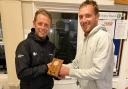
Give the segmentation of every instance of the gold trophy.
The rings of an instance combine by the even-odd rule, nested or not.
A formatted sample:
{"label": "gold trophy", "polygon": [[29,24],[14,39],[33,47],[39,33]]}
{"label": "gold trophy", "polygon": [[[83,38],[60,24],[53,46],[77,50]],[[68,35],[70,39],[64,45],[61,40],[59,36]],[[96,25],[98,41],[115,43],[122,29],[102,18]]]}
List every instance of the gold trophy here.
{"label": "gold trophy", "polygon": [[53,60],[52,60],[50,68],[48,70],[48,74],[55,77],[58,77],[59,72],[61,67],[63,63],[63,60],[57,58],[53,58]]}

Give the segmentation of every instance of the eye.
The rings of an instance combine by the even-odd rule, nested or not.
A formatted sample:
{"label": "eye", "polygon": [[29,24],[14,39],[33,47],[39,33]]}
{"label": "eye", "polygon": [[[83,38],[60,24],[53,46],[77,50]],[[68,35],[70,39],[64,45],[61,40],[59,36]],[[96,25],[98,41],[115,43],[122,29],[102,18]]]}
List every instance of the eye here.
{"label": "eye", "polygon": [[79,15],[79,19],[82,19],[84,17],[81,15]]}
{"label": "eye", "polygon": [[92,16],[90,14],[86,14],[85,16],[86,18],[90,18]]}
{"label": "eye", "polygon": [[44,24],[44,27],[48,29],[50,26],[49,24]]}
{"label": "eye", "polygon": [[48,27],[48,24],[44,24],[45,27]]}
{"label": "eye", "polygon": [[43,26],[42,25],[41,21],[40,23],[38,23],[39,26]]}

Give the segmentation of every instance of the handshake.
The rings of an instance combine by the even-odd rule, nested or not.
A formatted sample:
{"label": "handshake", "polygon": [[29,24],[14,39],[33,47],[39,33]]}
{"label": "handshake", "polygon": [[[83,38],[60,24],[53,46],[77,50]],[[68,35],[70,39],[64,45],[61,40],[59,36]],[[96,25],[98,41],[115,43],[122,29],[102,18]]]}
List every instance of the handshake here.
{"label": "handshake", "polygon": [[54,57],[52,62],[48,64],[48,73],[47,71],[48,75],[49,75],[53,76],[57,78],[61,79],[68,75],[69,73],[69,68],[68,68],[64,66],[63,65],[63,60],[55,58]]}

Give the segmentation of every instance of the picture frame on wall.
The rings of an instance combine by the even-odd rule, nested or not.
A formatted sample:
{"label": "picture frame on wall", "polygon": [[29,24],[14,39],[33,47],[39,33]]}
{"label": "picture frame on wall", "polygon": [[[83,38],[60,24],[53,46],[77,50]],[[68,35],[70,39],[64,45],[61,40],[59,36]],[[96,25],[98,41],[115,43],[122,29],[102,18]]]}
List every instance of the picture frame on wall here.
{"label": "picture frame on wall", "polygon": [[[121,37],[117,35],[119,34],[116,34],[121,32],[119,32],[121,29],[120,30],[116,29],[117,25],[119,29],[119,26],[122,27],[120,26],[124,27],[123,23],[122,25],[120,24],[119,23],[120,22],[127,19],[127,12],[123,11],[105,11],[101,10],[100,13],[99,22],[97,23],[103,24],[106,28],[110,34],[113,39],[114,45],[115,45],[114,54],[114,63],[113,76],[119,76],[120,72],[120,69],[122,57],[123,44],[125,39],[123,39],[125,38],[121,36]],[[117,23],[118,22],[118,25]]]}
{"label": "picture frame on wall", "polygon": [[123,4],[128,5],[128,0],[114,0],[114,3],[117,4]]}

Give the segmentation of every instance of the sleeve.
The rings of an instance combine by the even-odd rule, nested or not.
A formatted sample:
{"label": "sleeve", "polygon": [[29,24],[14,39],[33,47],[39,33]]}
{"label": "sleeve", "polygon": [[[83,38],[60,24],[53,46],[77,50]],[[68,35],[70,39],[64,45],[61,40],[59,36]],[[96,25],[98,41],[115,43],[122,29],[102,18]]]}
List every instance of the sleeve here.
{"label": "sleeve", "polygon": [[[93,66],[91,68],[87,69],[74,69],[70,68],[69,74],[70,76],[84,79],[88,79],[91,80],[104,78],[106,73],[108,72],[108,70],[107,72],[108,68],[114,68],[112,67],[113,63],[114,57],[113,48],[113,44],[111,38],[110,40],[108,36],[105,37],[105,36],[101,38],[100,38],[98,42],[97,48],[93,58]],[[108,69],[111,70],[113,69]],[[110,65],[111,67],[109,67]]]}
{"label": "sleeve", "polygon": [[17,47],[15,54],[15,62],[17,77],[21,80],[29,80],[33,78],[35,78],[41,75],[46,74],[48,69],[47,65],[43,64],[45,65],[41,64],[43,65],[39,65],[32,67],[31,67],[30,63],[31,65],[31,58],[29,52],[30,48],[29,50],[29,46],[28,48],[22,41]]}
{"label": "sleeve", "polygon": [[73,68],[74,69],[78,69],[79,68],[78,63],[78,59],[79,59],[77,55],[79,54],[76,54],[76,56],[74,60],[73,59],[72,63],[66,64],[63,65],[65,66],[72,69]]}

